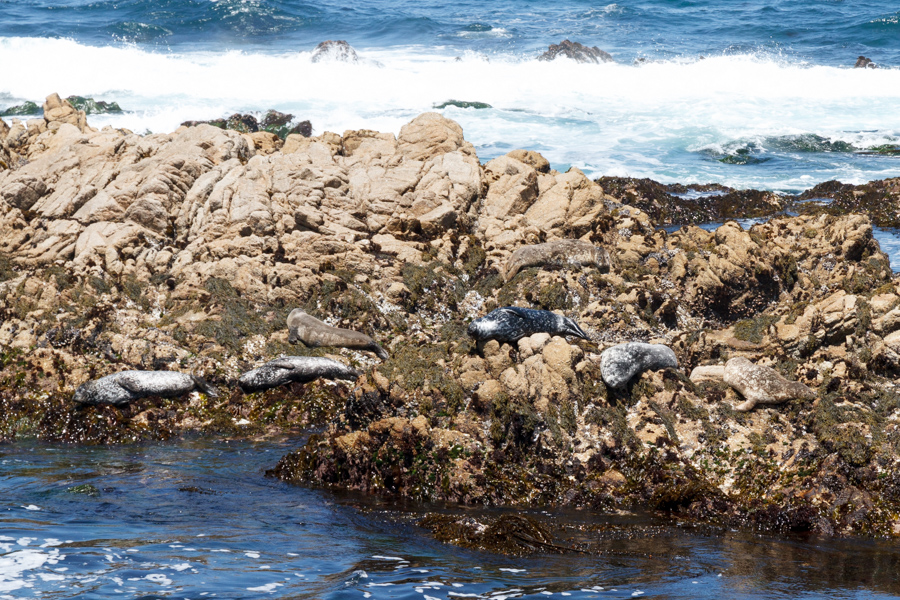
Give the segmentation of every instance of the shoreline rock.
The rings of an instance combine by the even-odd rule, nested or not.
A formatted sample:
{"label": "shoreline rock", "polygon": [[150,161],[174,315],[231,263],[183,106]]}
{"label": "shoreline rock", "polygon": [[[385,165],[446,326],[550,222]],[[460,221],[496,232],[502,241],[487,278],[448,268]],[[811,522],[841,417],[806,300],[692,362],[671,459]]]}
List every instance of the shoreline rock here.
{"label": "shoreline rock", "polygon": [[[482,164],[457,123],[429,112],[404,125],[399,136],[366,130],[288,137],[283,146],[258,146],[253,135],[201,125],[145,136],[111,128],[95,131],[72,105],[56,96],[48,99],[44,119],[15,123],[0,138],[0,158],[15,165],[0,172],[0,439],[87,443],[119,443],[196,432],[229,436],[274,434],[311,426],[323,427],[302,447],[284,457],[271,473],[289,481],[464,503],[621,509],[638,506],[675,516],[767,530],[892,536],[900,534],[900,425],[895,373],[900,371],[900,281],[873,237],[870,216],[848,212],[778,216],[748,229],[729,221],[713,232],[688,225],[671,234],[658,227],[673,207],[643,210],[614,184],[593,182],[576,168],[560,174],[538,154],[520,149]],[[220,389],[221,398],[140,399],[128,407],[75,407],[70,397],[82,382],[130,369],[193,372]],[[715,378],[693,381],[686,376],[695,368],[720,365],[739,356],[813,389],[816,399],[742,413],[731,408],[743,401],[731,387]],[[537,333],[510,345],[489,341],[480,355],[466,333],[467,324],[501,306],[543,309],[570,316],[592,334],[592,342]],[[252,366],[293,354],[331,358],[364,374],[354,385],[318,381],[241,396],[236,378]],[[349,349],[308,349],[290,345],[284,319],[296,306],[333,327],[378,333],[390,357],[384,361]],[[663,343],[674,351],[680,368],[644,372],[625,390],[611,390],[602,380],[600,353],[625,339]],[[507,282],[505,267],[520,247],[575,239],[608,252],[610,270],[522,268]]]}

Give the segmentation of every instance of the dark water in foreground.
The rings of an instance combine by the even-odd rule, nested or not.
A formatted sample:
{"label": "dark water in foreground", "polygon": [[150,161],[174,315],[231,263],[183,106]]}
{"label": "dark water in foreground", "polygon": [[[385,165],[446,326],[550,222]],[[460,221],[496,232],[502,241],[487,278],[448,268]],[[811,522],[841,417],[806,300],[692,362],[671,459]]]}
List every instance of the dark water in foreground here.
{"label": "dark water in foreground", "polygon": [[560,525],[604,525],[603,556],[543,555],[519,559],[464,550],[434,541],[427,531],[415,525],[416,508],[401,503],[306,489],[263,477],[263,472],[298,441],[261,443],[186,440],[169,443],[107,448],[76,448],[21,444],[0,448],[0,598],[406,598],[415,599],[568,597],[573,598],[868,598],[900,595],[898,545],[889,542],[774,538],[746,532],[709,530],[647,516],[598,514],[584,511],[534,515]]}

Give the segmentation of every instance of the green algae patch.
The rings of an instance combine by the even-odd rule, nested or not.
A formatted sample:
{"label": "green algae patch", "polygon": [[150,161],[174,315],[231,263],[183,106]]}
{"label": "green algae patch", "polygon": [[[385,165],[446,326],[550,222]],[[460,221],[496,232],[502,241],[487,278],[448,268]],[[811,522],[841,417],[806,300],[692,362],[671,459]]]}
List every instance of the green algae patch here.
{"label": "green algae patch", "polygon": [[769,327],[778,321],[780,317],[769,315],[759,315],[752,318],[739,321],[734,325],[734,335],[737,339],[757,344],[761,343],[766,335]]}

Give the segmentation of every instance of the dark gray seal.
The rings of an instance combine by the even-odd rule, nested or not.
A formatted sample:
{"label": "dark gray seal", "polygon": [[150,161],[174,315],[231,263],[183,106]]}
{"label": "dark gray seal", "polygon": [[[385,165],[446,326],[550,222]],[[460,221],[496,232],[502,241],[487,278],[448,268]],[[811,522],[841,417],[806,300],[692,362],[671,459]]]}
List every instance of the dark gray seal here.
{"label": "dark gray seal", "polygon": [[665,345],[630,342],[611,347],[601,352],[601,375],[606,384],[613,388],[622,389],[636,376],[648,370],[657,370],[665,368],[678,368],[677,359],[673,351]]}
{"label": "dark gray seal", "polygon": [[475,320],[468,327],[468,334],[480,343],[493,339],[501,343],[513,343],[524,337],[543,332],[553,335],[578,337],[590,341],[590,336],[579,327],[572,319],[558,315],[550,311],[530,309],[517,307],[503,307],[495,310],[485,316]]}
{"label": "dark gray seal", "polygon": [[151,371],[129,370],[113,374],[83,384],[76,391],[72,399],[77,403],[89,405],[110,404],[120,406],[126,405],[134,400],[151,396],[156,396],[168,398],[181,396],[194,391],[199,391],[213,397],[218,397],[217,390],[199,376],[171,371]]}
{"label": "dark gray seal", "polygon": [[289,343],[294,344],[301,342],[308,347],[332,346],[369,351],[374,353],[383,360],[387,360],[390,355],[370,337],[360,332],[347,329],[333,327],[328,325],[299,308],[294,310],[288,315],[287,322],[289,333]]}
{"label": "dark gray seal", "polygon": [[321,357],[306,357],[288,356],[273,360],[257,368],[242,374],[238,381],[241,388],[245,393],[252,393],[262,391],[293,382],[304,383],[312,381],[318,378],[352,380],[357,379],[362,373],[337,361]]}

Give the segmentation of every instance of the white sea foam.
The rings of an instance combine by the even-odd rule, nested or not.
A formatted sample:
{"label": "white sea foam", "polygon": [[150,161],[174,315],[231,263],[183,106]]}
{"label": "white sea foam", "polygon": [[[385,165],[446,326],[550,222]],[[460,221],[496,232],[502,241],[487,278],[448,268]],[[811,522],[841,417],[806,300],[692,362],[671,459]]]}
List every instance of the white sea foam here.
{"label": "white sea foam", "polygon": [[[701,60],[684,59],[631,64],[578,64],[565,59],[544,63],[531,56],[485,56],[469,52],[457,58],[444,49],[415,47],[357,51],[368,60],[358,64],[312,64],[309,52],[281,53],[218,52],[156,53],[132,47],[90,47],[68,39],[0,38],[0,59],[4,66],[0,96],[18,100],[39,100],[54,91],[118,101],[128,113],[91,116],[91,124],[121,126],[137,131],[169,132],[183,121],[216,118],[235,112],[275,108],[312,121],[316,133],[364,128],[395,132],[416,115],[450,99],[489,103],[494,110],[448,107],[442,112],[459,122],[484,159],[521,146],[541,151],[556,168],[580,167],[589,175],[626,175],[687,182],[717,181],[738,187],[805,188],[837,174],[844,181],[859,182],[892,174],[897,166],[870,161],[852,169],[838,166],[810,172],[811,181],[802,179],[800,168],[774,174],[720,164],[713,160],[676,165],[670,157],[723,150],[734,141],[808,133],[865,146],[895,141],[900,134],[900,69],[857,69],[799,64],[751,55],[714,56]],[[602,10],[619,10],[614,4]]]}

